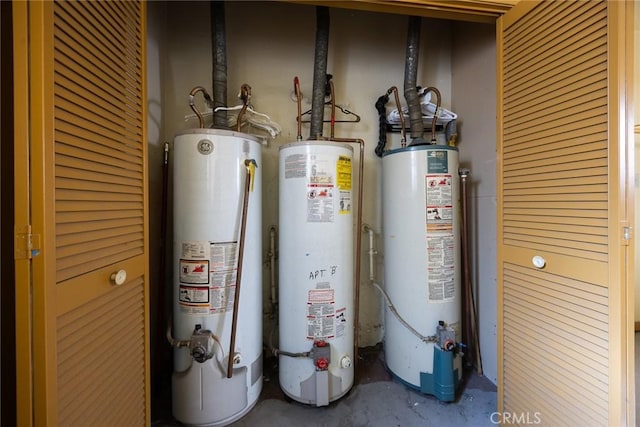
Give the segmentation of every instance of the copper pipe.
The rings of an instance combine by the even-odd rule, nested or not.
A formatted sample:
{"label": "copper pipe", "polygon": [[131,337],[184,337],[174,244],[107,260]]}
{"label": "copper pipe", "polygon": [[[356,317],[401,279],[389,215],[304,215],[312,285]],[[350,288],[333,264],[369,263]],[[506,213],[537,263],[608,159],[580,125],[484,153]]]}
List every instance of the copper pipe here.
{"label": "copper pipe", "polygon": [[301,109],[302,94],[300,88],[299,78],[296,75],[294,78],[294,89],[296,97],[297,107],[297,136],[296,141],[302,141],[302,107]]}
{"label": "copper pipe", "polygon": [[363,224],[362,214],[363,196],[364,170],[364,140],[357,138],[324,138],[319,135],[319,139],[345,143],[356,143],[360,145],[359,168],[358,191],[358,197],[357,204],[358,214],[356,226],[357,233],[356,246],[356,265],[355,274],[354,297],[354,368],[358,359],[358,336],[359,312],[361,265],[361,232]]}
{"label": "copper pipe", "polygon": [[431,130],[432,132],[431,143],[434,144],[436,143],[436,139],[435,135],[436,131],[436,124],[439,111],[441,104],[441,96],[440,92],[437,88],[433,87],[427,87],[423,92],[424,95],[430,91],[435,93],[437,100],[436,109],[433,116]]}
{"label": "copper pipe", "polygon": [[242,99],[243,104],[242,108],[238,114],[237,119],[236,127],[236,131],[240,132],[241,125],[242,119],[245,113],[248,106],[251,95],[251,88],[252,87],[245,83],[241,85],[240,96],[241,101]]}
{"label": "copper pipe", "polygon": [[335,98],[334,85],[332,80],[329,80],[330,91],[331,105],[330,131],[330,139],[334,139],[335,129]]}
{"label": "copper pipe", "polygon": [[[168,215],[167,211],[168,199],[169,157],[169,142],[164,142],[164,153],[162,167],[161,213],[159,238],[160,242],[159,247],[160,257],[157,268],[157,294],[156,317],[155,323],[158,327],[157,338],[159,344],[162,340],[162,331],[161,327],[166,323],[166,317],[167,309],[172,310],[168,307],[165,307],[167,299],[166,261],[167,241],[167,219]],[[157,367],[165,363],[170,363],[167,359],[165,352],[160,352],[158,348],[155,348],[158,357],[153,359]]]}
{"label": "copper pipe", "polygon": [[363,223],[362,217],[364,172],[364,140],[355,138],[334,138],[335,120],[335,95],[333,81],[329,80],[330,93],[331,99],[331,138],[323,138],[321,134],[317,136],[317,139],[346,143],[357,143],[360,147],[358,190],[358,196],[357,205],[358,213],[356,227],[357,232],[356,245],[356,262],[354,292],[354,324],[353,328],[354,336],[354,370],[358,359],[358,336],[360,287],[361,267],[361,231]]}
{"label": "copper pipe", "polygon": [[467,237],[466,188],[466,179],[468,175],[468,169],[459,169],[460,183],[460,187],[461,213],[462,217],[461,224],[461,236],[460,240],[461,246],[462,270],[462,278],[463,282],[462,293],[462,305],[461,309],[462,315],[462,342],[466,344],[470,351],[465,352],[464,357],[467,363],[473,365],[472,356],[473,356],[472,337],[472,332],[469,315],[470,311],[468,295],[469,291],[467,287],[468,283],[467,278],[469,274],[468,259]]}
{"label": "copper pipe", "polygon": [[465,294],[463,299],[465,311],[464,315],[470,320],[462,322],[468,327],[467,335],[473,342],[476,363],[476,367],[478,375],[482,375],[483,370],[479,345],[479,334],[477,325],[475,305],[469,267],[468,240],[467,196],[467,179],[470,173],[468,169],[460,168],[459,173],[461,180],[461,208],[462,214],[461,235],[462,257],[464,280],[464,288]]}
{"label": "copper pipe", "polygon": [[236,286],[234,296],[233,312],[229,354],[228,357],[227,378],[232,378],[233,374],[233,364],[235,356],[235,347],[237,324],[241,284],[244,253],[244,247],[246,232],[247,215],[252,176],[251,169],[251,164],[256,165],[255,159],[245,159],[244,164],[246,169],[244,195],[240,233],[239,239],[237,267]]}
{"label": "copper pipe", "polygon": [[388,96],[393,91],[395,100],[396,104],[396,107],[398,111],[401,124],[401,147],[404,148],[406,147],[406,135],[404,115],[401,107],[399,95],[398,90],[396,86],[392,86],[387,92]]}
{"label": "copper pipe", "polygon": [[206,102],[210,105],[212,105],[213,101],[209,94],[204,87],[200,86],[196,86],[190,91],[189,96],[189,104],[191,108],[199,119],[199,128],[205,128],[203,117],[199,110],[195,106],[194,97],[198,92],[202,92]]}

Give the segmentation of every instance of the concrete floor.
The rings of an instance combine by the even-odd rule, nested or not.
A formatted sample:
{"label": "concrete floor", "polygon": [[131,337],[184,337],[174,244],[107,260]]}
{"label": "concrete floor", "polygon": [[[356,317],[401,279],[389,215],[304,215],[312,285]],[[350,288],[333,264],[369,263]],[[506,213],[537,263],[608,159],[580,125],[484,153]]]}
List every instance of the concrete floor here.
{"label": "concrete floor", "polygon": [[[446,427],[476,427],[493,426],[491,415],[496,409],[496,387],[487,378],[480,376],[474,371],[465,372],[463,383],[459,386],[457,401],[449,403],[442,403],[432,396],[421,394],[395,381],[385,368],[381,346],[360,349],[355,375],[356,379],[354,385],[347,395],[325,407],[318,408],[286,400],[279,386],[276,358],[266,359],[264,363],[264,378],[263,389],[257,404],[246,416],[231,425],[235,427],[280,427],[284,426],[325,427],[425,427],[431,426]],[[155,427],[181,426],[169,414],[152,424]]]}

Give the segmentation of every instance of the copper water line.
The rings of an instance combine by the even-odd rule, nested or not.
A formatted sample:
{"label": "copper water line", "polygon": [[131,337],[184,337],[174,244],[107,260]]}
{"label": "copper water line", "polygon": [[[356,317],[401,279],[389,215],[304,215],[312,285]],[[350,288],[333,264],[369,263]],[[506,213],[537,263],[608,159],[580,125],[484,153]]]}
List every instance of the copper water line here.
{"label": "copper water line", "polygon": [[196,86],[190,91],[189,96],[189,104],[191,108],[199,119],[199,127],[204,129],[204,120],[202,115],[199,110],[195,106],[194,97],[198,92],[202,92],[206,102],[211,105],[213,104],[213,101],[209,94],[204,87],[200,86]]}
{"label": "copper water line", "polygon": [[335,98],[334,85],[332,80],[329,80],[330,91],[331,107],[330,129],[330,139],[334,139],[335,127]]}
{"label": "copper water line", "polygon": [[[468,175],[468,170],[460,168],[458,172],[460,177],[460,187],[461,213],[462,217],[461,224],[461,250],[463,283],[462,294],[462,336],[461,341],[471,347],[473,341],[470,317],[470,311],[468,293],[469,295],[468,282],[469,271],[468,260],[467,216],[466,193],[466,179]],[[472,357],[472,353],[466,353],[464,356],[468,363],[473,364]],[[476,351],[472,348],[468,348],[472,352]]]}
{"label": "copper water line", "polygon": [[393,86],[387,90],[387,96],[393,92],[396,104],[397,111],[399,112],[399,116],[401,124],[401,147],[404,148],[406,147],[406,135],[404,115],[401,107],[399,95],[398,90],[396,86]]}
{"label": "copper water line", "polygon": [[354,294],[354,367],[357,362],[358,356],[358,335],[359,311],[361,264],[361,233],[363,222],[362,218],[364,171],[364,140],[357,138],[324,138],[320,136],[319,139],[344,143],[357,143],[360,147],[359,165],[358,194],[357,204],[358,214],[356,228],[358,230],[356,242],[356,264]]}
{"label": "copper water line", "polygon": [[[162,180],[161,209],[160,230],[159,237],[160,243],[159,247],[160,257],[158,265],[157,278],[157,298],[156,325],[158,325],[158,342],[160,343],[162,339],[162,331],[161,327],[165,324],[166,312],[167,291],[166,287],[167,283],[166,276],[167,226],[168,211],[167,213],[168,195],[169,161],[169,142],[164,142],[164,153],[162,167]],[[158,357],[153,359],[156,364],[163,364],[166,358],[162,356],[164,352],[159,352]]]}
{"label": "copper water line", "polygon": [[441,96],[440,92],[437,88],[433,87],[427,87],[423,92],[423,95],[430,91],[435,92],[437,100],[436,109],[433,116],[431,130],[432,134],[431,141],[432,145],[436,143],[436,139],[435,135],[436,131],[436,124],[439,111],[441,104]]}
{"label": "copper water line", "polygon": [[240,99],[243,101],[243,105],[237,117],[236,130],[238,132],[240,132],[241,125],[242,119],[245,113],[248,106],[249,100],[251,96],[251,86],[245,83],[241,85],[240,95]]}
{"label": "copper water line", "polygon": [[232,378],[233,374],[233,365],[235,357],[235,347],[237,324],[241,284],[244,253],[244,247],[246,232],[247,215],[250,189],[251,187],[252,176],[251,165],[255,166],[256,162],[252,159],[245,159],[244,164],[246,169],[244,194],[240,232],[238,250],[237,273],[236,278],[236,286],[234,296],[233,311],[229,353],[228,357],[227,378]]}
{"label": "copper water line", "polygon": [[[335,95],[333,81],[329,80],[331,103],[331,136],[328,140],[330,141],[348,143],[358,143],[360,147],[359,172],[358,193],[358,199],[357,204],[358,214],[356,228],[358,231],[356,243],[356,265],[354,293],[354,366],[356,362],[358,354],[358,339],[359,307],[359,292],[361,271],[361,240],[360,231],[362,227],[363,182],[364,168],[364,140],[360,139],[346,138],[334,138],[335,120]],[[319,139],[326,139],[319,136]]]}
{"label": "copper water line", "polygon": [[476,362],[476,367],[478,375],[482,375],[483,370],[479,345],[479,338],[475,306],[469,268],[468,237],[467,196],[467,179],[470,173],[469,169],[462,168],[458,170],[461,181],[461,206],[462,216],[461,233],[462,259],[463,267],[465,296],[464,301],[465,311],[464,315],[469,317],[469,322],[463,322],[463,324],[469,323],[467,334],[472,337]]}
{"label": "copper water line", "polygon": [[296,97],[297,107],[297,141],[302,141],[302,106],[301,108],[302,95],[300,89],[299,77],[295,76],[294,79],[294,89]]}

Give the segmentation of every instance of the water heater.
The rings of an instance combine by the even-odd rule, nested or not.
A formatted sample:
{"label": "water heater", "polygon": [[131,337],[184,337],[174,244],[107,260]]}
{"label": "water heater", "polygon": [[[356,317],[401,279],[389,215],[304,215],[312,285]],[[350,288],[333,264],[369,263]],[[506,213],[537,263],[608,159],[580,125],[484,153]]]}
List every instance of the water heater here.
{"label": "water heater", "polygon": [[458,148],[442,145],[415,145],[384,152],[382,160],[382,182],[384,261],[384,287],[398,314],[416,331],[405,326],[389,308],[385,312],[385,328],[384,351],[387,367],[395,377],[410,387],[445,401],[455,401],[455,390],[462,375],[461,360],[456,354],[460,331],[461,273],[458,156]]}
{"label": "water heater", "polygon": [[346,394],[353,384],[354,376],[353,360],[354,332],[353,240],[354,230],[353,218],[352,147],[341,143],[322,141],[304,141],[281,146],[279,156],[279,373],[280,385],[285,394],[296,401],[317,406],[324,406]]}
{"label": "water heater", "polygon": [[230,424],[248,412],[256,402],[262,388],[262,345],[261,176],[261,147],[256,138],[246,134],[222,130],[194,129],[179,133],[174,139],[173,188],[173,265],[174,273],[172,342],[174,346],[174,370],[172,378],[173,414],[178,421],[187,425],[218,426]]}

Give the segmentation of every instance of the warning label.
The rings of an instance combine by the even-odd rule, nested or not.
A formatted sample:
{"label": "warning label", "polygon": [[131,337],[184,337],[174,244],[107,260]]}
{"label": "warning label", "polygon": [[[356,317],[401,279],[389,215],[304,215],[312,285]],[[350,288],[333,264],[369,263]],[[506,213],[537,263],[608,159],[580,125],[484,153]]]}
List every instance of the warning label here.
{"label": "warning label", "polygon": [[308,291],[307,306],[307,339],[315,340],[316,339],[327,339],[335,337],[335,318],[336,314],[335,305],[335,290],[331,288],[326,288],[322,289],[313,289]]}
{"label": "warning label", "polygon": [[233,307],[234,300],[235,294],[235,285],[231,286],[217,287],[212,287],[210,290],[211,297],[210,308],[210,313],[219,313],[228,311],[232,311]]}
{"label": "warning label", "polygon": [[285,179],[296,178],[302,178],[306,177],[307,169],[307,156],[304,154],[292,154],[285,157]]}
{"label": "warning label", "polygon": [[350,214],[352,210],[352,202],[351,191],[340,191],[339,194],[339,214]]}
{"label": "warning label", "polygon": [[352,173],[351,158],[346,156],[339,156],[336,166],[337,186],[340,190],[352,190]]}
{"label": "warning label", "polygon": [[429,290],[429,302],[447,302],[453,300],[455,297],[455,282],[454,280],[455,270],[453,266],[449,267],[442,267],[434,269],[430,268],[428,270],[429,278],[428,282]]}
{"label": "warning label", "polygon": [[334,208],[333,185],[329,184],[309,184],[307,191],[307,222],[334,222]]}
{"label": "warning label", "polygon": [[455,253],[454,238],[453,234],[432,234],[427,236],[427,260],[428,276],[429,298],[429,302],[446,302],[455,299],[455,276],[454,259]]}
{"label": "warning label", "polygon": [[211,244],[211,271],[227,271],[235,269],[236,267],[238,257],[237,250],[237,242],[224,242],[222,243],[215,243]]}
{"label": "warning label", "polygon": [[208,304],[209,300],[209,290],[208,286],[192,286],[180,285],[179,292],[179,299],[180,303],[185,303],[189,305],[193,305],[198,306],[204,304]]}
{"label": "warning label", "polygon": [[426,226],[427,232],[440,231],[446,231],[451,232],[453,225],[453,211],[451,175],[425,175],[425,182],[426,216]]}
{"label": "warning label", "polygon": [[[426,232],[429,302],[446,302],[455,299],[455,270],[454,266],[455,248],[453,229],[454,214],[453,205],[452,174],[426,174],[425,178]],[[446,172],[444,166],[447,156],[441,157],[436,156],[431,159],[434,167],[429,163],[429,170],[440,169]]]}
{"label": "warning label", "polygon": [[199,284],[209,284],[209,260],[190,260],[180,259],[180,283]]}
{"label": "warning label", "polygon": [[334,206],[337,168],[335,162],[335,157],[322,154],[309,155],[310,167],[310,174],[307,185],[307,222],[333,222],[335,209]]}
{"label": "warning label", "polygon": [[182,250],[181,258],[195,260],[209,260],[209,242],[203,241],[189,241],[187,242],[183,242],[181,246]]}
{"label": "warning label", "polygon": [[339,198],[338,205],[339,203],[338,214],[341,215],[350,214],[352,211],[352,166],[351,158],[347,156],[339,156],[336,167],[337,187],[339,190]]}
{"label": "warning label", "polygon": [[[180,267],[179,302],[181,311],[186,314],[201,315],[220,313],[232,310],[234,299],[237,277],[237,265],[238,259],[237,242],[183,242],[182,247],[183,259],[180,259]],[[206,255],[206,260],[202,258]]]}

